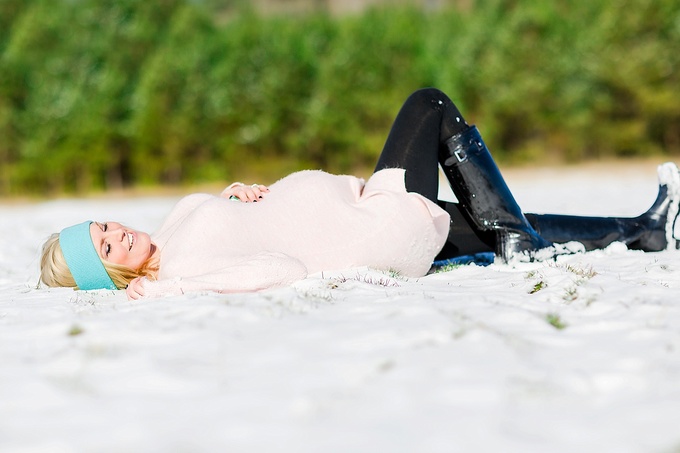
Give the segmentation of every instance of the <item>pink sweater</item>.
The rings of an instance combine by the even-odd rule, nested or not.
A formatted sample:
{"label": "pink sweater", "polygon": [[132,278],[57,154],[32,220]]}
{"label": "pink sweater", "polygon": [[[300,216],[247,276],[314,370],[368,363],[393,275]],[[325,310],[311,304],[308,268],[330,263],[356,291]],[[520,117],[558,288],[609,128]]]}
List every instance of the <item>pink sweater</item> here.
{"label": "pink sweater", "polygon": [[269,186],[270,190],[258,203],[244,203],[206,194],[196,194],[185,197],[175,207],[153,239],[161,251],[160,273],[157,281],[149,281],[144,284],[146,296],[155,296],[205,290],[223,292],[253,291],[287,285],[312,273],[366,266],[383,270],[394,270],[402,275],[415,277],[425,275],[448,235],[450,218],[446,212],[419,194],[405,192],[403,169],[387,169],[374,174],[367,182],[352,176],[338,176],[319,171],[304,171],[292,174]]}

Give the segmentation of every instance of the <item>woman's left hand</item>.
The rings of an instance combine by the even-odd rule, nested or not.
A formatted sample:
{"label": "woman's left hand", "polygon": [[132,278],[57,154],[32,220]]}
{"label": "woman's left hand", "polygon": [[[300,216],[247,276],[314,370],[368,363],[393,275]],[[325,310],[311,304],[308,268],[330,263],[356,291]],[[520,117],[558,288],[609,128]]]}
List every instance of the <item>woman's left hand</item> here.
{"label": "woman's left hand", "polygon": [[236,197],[243,202],[256,202],[262,199],[264,194],[269,193],[269,188],[266,186],[258,184],[253,184],[249,186],[238,182],[230,185],[230,186],[223,190],[220,196],[228,199],[232,197]]}

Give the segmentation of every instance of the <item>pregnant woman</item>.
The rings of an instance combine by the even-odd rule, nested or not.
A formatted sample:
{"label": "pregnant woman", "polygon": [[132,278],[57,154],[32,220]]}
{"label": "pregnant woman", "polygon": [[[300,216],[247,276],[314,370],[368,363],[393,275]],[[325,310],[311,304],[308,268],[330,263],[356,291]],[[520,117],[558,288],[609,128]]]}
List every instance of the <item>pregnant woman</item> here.
{"label": "pregnant woman", "polygon": [[[632,218],[524,214],[512,195],[475,126],[469,126],[454,103],[440,90],[429,88],[416,91],[405,102],[395,120],[372,176],[366,181],[353,176],[328,174],[317,170],[296,172],[268,186],[233,183],[218,196],[194,193],[179,201],[157,232],[152,235],[115,223],[86,221],[51,236],[42,248],[41,279],[46,285],[91,289],[125,289],[130,299],[205,290],[224,292],[254,291],[289,284],[315,272],[363,266],[394,271],[406,276],[423,276],[430,270],[433,260],[492,251],[500,262],[551,257],[556,253],[555,244],[578,240],[589,251],[620,240],[631,248],[652,252],[677,247],[678,234],[674,231],[680,197],[680,172],[671,162],[659,167],[659,194],[649,211]],[[459,203],[443,203],[437,199],[440,164]]]}

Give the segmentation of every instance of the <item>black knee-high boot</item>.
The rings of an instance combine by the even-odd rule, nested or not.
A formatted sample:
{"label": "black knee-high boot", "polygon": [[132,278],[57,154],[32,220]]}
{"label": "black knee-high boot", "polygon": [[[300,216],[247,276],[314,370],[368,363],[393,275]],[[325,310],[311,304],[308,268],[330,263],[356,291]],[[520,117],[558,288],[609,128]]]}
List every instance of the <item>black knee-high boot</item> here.
{"label": "black knee-high boot", "polygon": [[656,199],[648,211],[639,216],[630,218],[618,217],[596,217],[543,214],[525,214],[528,220],[539,234],[546,239],[556,243],[575,241],[582,243],[587,251],[602,248],[616,241],[626,244],[628,248],[650,252],[679,248],[680,244],[676,230],[680,230],[680,224],[675,225],[678,220],[680,197],[680,174],[676,165],[671,162],[659,166],[659,191]]}
{"label": "black knee-high boot", "polygon": [[495,232],[495,253],[505,263],[518,254],[523,254],[531,257],[533,251],[548,247],[552,244],[536,232],[520,209],[482,139],[476,127],[472,126],[466,130],[449,138],[440,146],[439,159],[441,165],[464,213],[470,222],[483,232]]}
{"label": "black knee-high boot", "polygon": [[[667,163],[659,167],[659,188],[656,200],[646,212],[636,217],[604,217],[524,213],[531,226],[546,240],[555,243],[580,242],[587,251],[604,248],[614,242],[622,242],[632,249],[650,252],[672,249],[680,249],[680,172],[675,164]],[[437,259],[441,260],[495,250],[495,235],[489,231],[480,231],[467,223],[467,216],[460,205],[456,203],[440,203],[450,215],[453,222],[448,240]]]}

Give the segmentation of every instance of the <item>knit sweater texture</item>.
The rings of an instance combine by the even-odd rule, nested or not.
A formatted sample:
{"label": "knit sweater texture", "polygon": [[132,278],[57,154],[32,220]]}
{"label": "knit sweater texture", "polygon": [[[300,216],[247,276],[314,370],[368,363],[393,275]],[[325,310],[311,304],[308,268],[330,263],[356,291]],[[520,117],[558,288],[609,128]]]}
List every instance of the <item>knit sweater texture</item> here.
{"label": "knit sweater texture", "polygon": [[192,194],[179,201],[161,227],[152,237],[160,251],[160,268],[158,280],[144,282],[146,297],[200,291],[235,292],[254,291],[288,285],[313,273],[364,267],[394,271],[406,277],[424,276],[448,236],[450,217],[444,210],[419,194],[406,192],[403,169],[386,169],[375,173],[366,181],[353,176],[331,174],[313,169],[294,173],[269,186],[270,191],[258,202],[245,203],[207,194]]}

